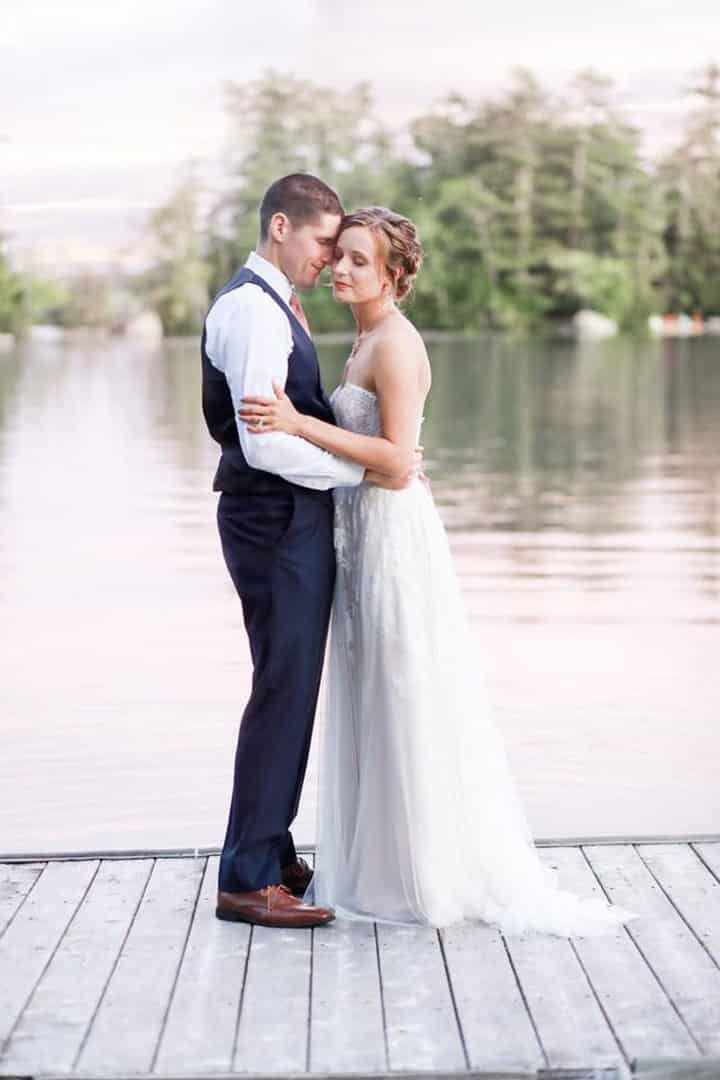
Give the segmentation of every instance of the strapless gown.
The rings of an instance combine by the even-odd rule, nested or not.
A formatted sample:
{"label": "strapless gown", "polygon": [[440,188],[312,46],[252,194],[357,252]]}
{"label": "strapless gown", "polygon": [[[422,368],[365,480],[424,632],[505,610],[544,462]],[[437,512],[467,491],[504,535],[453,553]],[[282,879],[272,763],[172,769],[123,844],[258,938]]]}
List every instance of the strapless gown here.
{"label": "strapless gown", "polygon": [[[604,933],[639,915],[597,897],[580,897],[559,888],[556,872],[540,862],[494,719],[482,672],[482,660],[470,629],[444,526],[430,493],[417,479],[400,492],[367,485],[334,489],[337,575],[326,670],[326,711],[319,751],[316,869],[306,899],[335,908],[338,917],[440,927],[466,920],[484,920],[507,933],[540,932],[564,936]],[[377,396],[364,388],[345,382],[330,398],[339,425],[371,436],[382,433]]]}

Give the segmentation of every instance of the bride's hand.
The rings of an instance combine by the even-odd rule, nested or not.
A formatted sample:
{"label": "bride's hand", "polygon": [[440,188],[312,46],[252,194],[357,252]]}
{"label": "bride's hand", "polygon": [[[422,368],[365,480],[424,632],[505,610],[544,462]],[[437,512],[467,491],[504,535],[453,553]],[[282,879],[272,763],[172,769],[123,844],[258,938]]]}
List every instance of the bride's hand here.
{"label": "bride's hand", "polygon": [[303,416],[295,408],[279,382],[272,380],[275,398],[268,398],[260,396],[247,396],[242,398],[242,406],[238,411],[238,416],[246,423],[248,431],[252,434],[263,434],[280,431],[295,435],[300,434]]}

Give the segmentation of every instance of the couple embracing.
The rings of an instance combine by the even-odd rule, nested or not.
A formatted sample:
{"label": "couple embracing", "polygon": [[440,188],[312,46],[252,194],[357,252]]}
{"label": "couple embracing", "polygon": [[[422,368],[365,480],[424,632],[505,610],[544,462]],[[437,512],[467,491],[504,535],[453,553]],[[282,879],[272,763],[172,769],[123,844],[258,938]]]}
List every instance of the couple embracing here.
{"label": "couple embracing", "polygon": [[[321,926],[341,918],[439,926],[480,919],[507,932],[539,931],[563,936],[611,931],[636,913],[564,891],[539,859],[492,714],[445,532],[420,466],[419,433],[432,373],[422,338],[399,308],[422,264],[422,247],[412,221],[377,206],[345,213],[337,194],[317,177],[294,173],[271,184],[261,203],[258,247],[214,298],[202,336],[203,410],[210,433],[222,449],[212,489],[219,492],[217,519],[224,560],[240,598],[253,662],[252,687],[238,733],[231,804],[219,868],[217,918],[282,927]],[[314,345],[296,290],[312,288],[323,268],[330,267],[335,300],[351,307],[358,332],[340,384],[329,398],[324,391]],[[315,869],[296,854],[290,827],[297,813],[312,735],[328,631],[327,696],[320,755]]]}

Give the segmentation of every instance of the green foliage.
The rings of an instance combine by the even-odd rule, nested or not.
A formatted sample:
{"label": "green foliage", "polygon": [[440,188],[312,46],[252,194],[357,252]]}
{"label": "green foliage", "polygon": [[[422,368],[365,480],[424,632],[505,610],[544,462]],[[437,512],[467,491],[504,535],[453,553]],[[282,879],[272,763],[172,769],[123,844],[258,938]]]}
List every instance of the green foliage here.
{"label": "green foliage", "polygon": [[68,297],[57,312],[57,321],[60,326],[70,329],[82,327],[101,329],[109,326],[112,322],[111,285],[107,278],[91,273],[81,273],[67,282]]}
{"label": "green foliage", "polygon": [[619,258],[580,251],[559,250],[548,255],[548,263],[554,274],[553,291],[556,307],[567,313],[572,313],[582,308],[591,308],[613,317],[619,322],[624,322],[632,306],[632,284],[630,267]]}
{"label": "green foliage", "polygon": [[[639,133],[614,110],[612,81],[592,71],[580,71],[560,98],[552,97],[529,71],[518,68],[508,89],[495,100],[476,102],[454,93],[392,135],[375,116],[370,86],[363,83],[343,92],[274,71],[252,82],[227,84],[227,169],[222,196],[209,196],[188,170],[169,202],[153,214],[148,224],[157,250],[154,267],[135,284],[135,297],[99,277],[85,276],[62,287],[12,272],[0,249],[0,329],[21,333],[31,322],[52,321],[65,325],[114,325],[149,303],[157,310],[168,334],[197,333],[211,296],[256,246],[259,202],[271,180],[291,171],[316,172],[339,191],[347,208],[373,204],[389,205],[416,221],[425,249],[425,263],[407,307],[421,326],[473,331],[491,327],[520,329],[571,316],[581,308],[594,308],[628,328],[645,325],[650,311],[691,310],[720,315],[720,68],[712,63],[699,77],[683,139],[656,167],[642,161]],[[350,329],[351,315],[322,285],[303,299],[314,330]]]}
{"label": "green foliage", "polygon": [[70,289],[67,283],[53,280],[43,279],[36,275],[26,274],[22,278],[23,282],[25,309],[28,324],[57,324],[62,322],[63,313],[73,302]]}
{"label": "green foliage", "polygon": [[672,309],[698,309],[702,311],[720,313],[720,67],[711,63],[703,74],[701,83],[692,90],[697,102],[682,142],[665,160],[660,171],[666,210],[665,240],[669,259],[662,283],[666,305]]}
{"label": "green foliage", "polygon": [[[244,260],[257,241],[259,204],[267,187],[278,176],[297,171],[314,172],[340,191],[348,207],[366,201],[370,191],[389,192],[388,162],[392,160],[389,137],[373,118],[370,91],[364,83],[342,93],[274,71],[263,78],[249,83],[229,83],[226,88],[228,130],[226,154],[229,174],[227,192],[212,209],[209,220],[210,287],[213,294]],[[312,326],[327,329],[348,329],[348,314],[332,301],[329,289],[320,287],[303,301]]]}
{"label": "green foliage", "polygon": [[22,338],[32,324],[45,323],[59,324],[62,320],[62,313],[72,302],[70,292],[64,283],[43,279],[36,275],[27,273],[20,274],[11,270],[8,260],[0,248],[0,333],[12,333]]}
{"label": "green foliage", "polygon": [[[529,71],[517,70],[510,88],[495,101],[473,102],[455,93],[392,137],[374,115],[370,88],[363,84],[344,93],[275,72],[253,82],[227,85],[228,169],[225,194],[210,207],[202,234],[198,219],[197,192],[183,187],[151,224],[164,254],[155,268],[151,293],[165,324],[177,331],[199,327],[205,292],[213,293],[245,258],[257,239],[257,209],[265,189],[277,176],[296,170],[315,172],[339,190],[347,207],[382,203],[410,216],[418,225],[426,253],[425,264],[408,307],[419,325],[462,330],[529,327],[591,307],[630,327],[644,325],[650,311],[688,309],[720,314],[720,69],[711,64],[695,91],[698,100],[683,141],[656,169],[642,161],[639,134],[614,111],[612,82],[591,70],[576,75],[561,98],[552,98]],[[331,330],[349,327],[348,310],[332,301],[330,290],[320,287],[304,299],[314,329]]]}
{"label": "green foliage", "polygon": [[18,275],[12,272],[5,256],[0,249],[0,333],[21,333],[27,324],[27,316],[25,304],[25,295],[22,278]]}
{"label": "green foliage", "polygon": [[199,189],[192,177],[187,177],[168,204],[153,214],[150,224],[157,252],[157,260],[153,269],[146,277],[144,284],[151,303],[159,315],[166,333],[179,335],[195,332],[202,321],[209,302],[208,287],[211,271],[204,248],[199,219]]}

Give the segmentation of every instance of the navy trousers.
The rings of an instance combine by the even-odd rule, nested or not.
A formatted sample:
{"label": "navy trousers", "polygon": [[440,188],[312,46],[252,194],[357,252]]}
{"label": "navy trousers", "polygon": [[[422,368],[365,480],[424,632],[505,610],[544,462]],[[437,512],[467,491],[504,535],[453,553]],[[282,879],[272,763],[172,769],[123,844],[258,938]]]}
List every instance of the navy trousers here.
{"label": "navy trousers", "polygon": [[296,816],[310,747],[329,622],[335,576],[332,498],[330,492],[309,492],[290,486],[282,490],[259,494],[221,494],[217,504],[217,521],[225,562],[242,603],[244,622],[249,638],[253,667],[251,694],[241,719],[236,749],[232,797],[219,870],[219,889],[234,892],[252,891],[281,881],[281,870],[297,857],[289,827]]}

